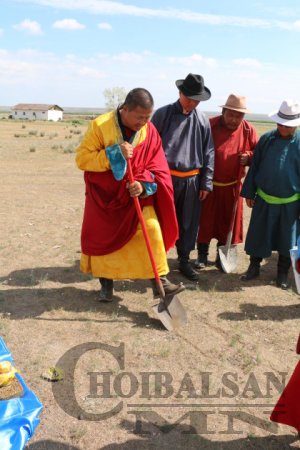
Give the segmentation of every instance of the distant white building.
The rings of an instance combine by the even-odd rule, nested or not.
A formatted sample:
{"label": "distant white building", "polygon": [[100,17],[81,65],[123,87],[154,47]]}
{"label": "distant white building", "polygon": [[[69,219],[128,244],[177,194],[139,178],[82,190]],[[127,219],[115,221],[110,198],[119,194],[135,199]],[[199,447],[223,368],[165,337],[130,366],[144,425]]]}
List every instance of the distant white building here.
{"label": "distant white building", "polygon": [[41,104],[16,104],[12,109],[12,119],[18,119],[39,120],[58,121],[63,119],[63,109],[57,105]]}

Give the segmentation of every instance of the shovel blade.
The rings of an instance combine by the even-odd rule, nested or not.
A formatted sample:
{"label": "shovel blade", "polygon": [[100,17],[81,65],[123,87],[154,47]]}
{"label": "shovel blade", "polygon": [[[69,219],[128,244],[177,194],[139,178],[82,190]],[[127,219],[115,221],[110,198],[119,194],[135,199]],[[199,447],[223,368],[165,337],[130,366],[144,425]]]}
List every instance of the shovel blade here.
{"label": "shovel blade", "polygon": [[168,331],[172,331],[183,326],[187,325],[187,316],[186,312],[181,303],[178,297],[175,295],[172,297],[167,297],[158,304],[153,306],[153,309],[156,315],[163,324]]}
{"label": "shovel blade", "polygon": [[231,273],[235,271],[237,267],[237,247],[236,245],[232,245],[228,247],[226,245],[224,246],[220,246],[218,249],[221,264],[222,268],[225,273]]}

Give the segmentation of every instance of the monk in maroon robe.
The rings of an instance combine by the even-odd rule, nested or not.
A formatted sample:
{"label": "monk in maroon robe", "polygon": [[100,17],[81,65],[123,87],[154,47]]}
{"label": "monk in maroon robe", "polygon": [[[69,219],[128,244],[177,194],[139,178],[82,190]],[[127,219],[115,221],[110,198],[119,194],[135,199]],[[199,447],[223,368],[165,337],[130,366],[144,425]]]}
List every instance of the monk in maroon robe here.
{"label": "monk in maroon robe", "polygon": [[[211,239],[216,239],[218,246],[225,245],[229,231],[234,210],[234,204],[241,190],[241,180],[245,175],[245,166],[250,164],[254,147],[258,139],[256,131],[252,125],[244,119],[245,112],[249,112],[246,107],[246,101],[244,97],[231,94],[228,98],[220,116],[210,118],[210,122],[215,150],[215,161],[213,185],[213,190],[203,202],[201,214],[197,241],[198,257],[194,265],[198,270],[206,267],[208,260],[209,246]],[[233,228],[232,244],[237,244],[243,242],[243,200],[239,197]],[[216,263],[217,267],[222,269],[217,255]]]}

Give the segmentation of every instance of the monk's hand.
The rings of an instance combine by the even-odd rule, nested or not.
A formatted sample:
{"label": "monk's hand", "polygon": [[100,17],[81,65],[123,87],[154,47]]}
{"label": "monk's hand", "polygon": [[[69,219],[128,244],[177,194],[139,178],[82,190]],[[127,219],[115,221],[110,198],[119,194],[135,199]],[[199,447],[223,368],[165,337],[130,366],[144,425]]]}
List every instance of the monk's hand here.
{"label": "monk's hand", "polygon": [[246,198],[246,203],[249,208],[253,208],[255,200],[254,199],[250,199]]}
{"label": "monk's hand", "polygon": [[249,161],[249,157],[248,155],[244,153],[240,153],[239,157],[240,159],[240,164],[243,166],[247,165]]}
{"label": "monk's hand", "polygon": [[134,181],[133,183],[129,183],[127,184],[127,188],[131,197],[137,197],[144,193],[144,188],[142,184],[138,181]]}
{"label": "monk's hand", "polygon": [[131,144],[127,142],[122,142],[124,143],[120,144],[120,147],[123,155],[126,160],[132,158],[134,149],[132,145]]}
{"label": "monk's hand", "polygon": [[199,199],[202,201],[206,199],[209,193],[209,191],[201,190],[200,189],[199,195]]}

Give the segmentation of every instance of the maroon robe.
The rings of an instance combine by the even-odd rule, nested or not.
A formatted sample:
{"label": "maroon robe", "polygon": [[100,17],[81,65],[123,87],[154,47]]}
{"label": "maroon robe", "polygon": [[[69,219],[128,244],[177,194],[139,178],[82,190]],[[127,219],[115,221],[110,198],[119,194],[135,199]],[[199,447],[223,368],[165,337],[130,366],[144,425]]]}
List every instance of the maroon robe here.
{"label": "maroon robe", "polygon": [[[272,421],[280,423],[291,426],[295,428],[300,432],[300,361],[299,361],[287,385],[281,395],[270,417]],[[296,351],[300,355],[300,334],[299,336]]]}
{"label": "maroon robe", "polygon": [[[128,172],[121,181],[115,180],[112,170],[102,172],[85,172],[86,198],[81,238],[82,252],[90,256],[99,256],[111,253],[120,249],[132,238],[136,231],[138,223],[138,218],[133,200],[130,196],[126,185],[128,181]],[[161,228],[166,252],[175,245],[178,235],[178,229],[173,198],[173,188],[168,166],[158,133],[152,124],[148,122],[146,139],[136,146],[131,160],[134,179],[143,182],[157,182],[157,191],[154,195],[144,199],[140,199],[141,206],[152,204],[156,212]]]}
{"label": "maroon robe", "polygon": [[[233,230],[232,243],[235,244],[243,242],[243,200],[239,196],[241,188],[241,183],[224,186],[213,185],[213,190],[202,203],[198,237],[198,243],[209,243],[211,239],[215,238],[222,244],[226,243],[232,218],[234,203],[237,195],[239,197],[237,207]],[[245,167],[240,168],[240,153],[246,153],[251,159],[254,147],[258,139],[256,132],[253,126],[244,120],[237,130],[228,130],[222,123],[222,116],[218,116],[210,119],[212,133],[215,149],[215,157],[214,182],[226,184],[234,182],[245,175]]]}

